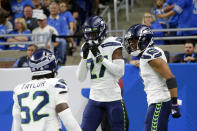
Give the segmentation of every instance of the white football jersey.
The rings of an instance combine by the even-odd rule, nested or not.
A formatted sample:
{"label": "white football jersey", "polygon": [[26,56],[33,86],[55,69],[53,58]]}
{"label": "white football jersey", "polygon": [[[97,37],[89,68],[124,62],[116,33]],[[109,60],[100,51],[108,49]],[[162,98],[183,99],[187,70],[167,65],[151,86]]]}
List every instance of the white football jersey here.
{"label": "white football jersey", "polygon": [[145,87],[144,89],[147,95],[147,99],[148,105],[152,104],[153,103],[165,102],[170,100],[170,93],[167,87],[165,78],[161,77],[157,72],[155,72],[149,64],[148,62],[152,60],[160,58],[167,62],[166,57],[163,51],[163,50],[158,47],[150,47],[145,50],[140,58],[140,74],[143,80],[144,85]]}
{"label": "white football jersey", "polygon": [[[15,86],[13,98],[14,99],[13,114],[15,113],[20,114],[21,120],[21,127],[22,131],[57,131],[62,128],[61,127],[61,123],[57,113],[56,112],[56,105],[60,104],[61,103],[67,103],[67,95],[68,89],[66,84],[64,80],[63,79],[51,78],[52,79],[47,79],[33,80],[29,82],[22,84],[21,84],[16,87]],[[20,112],[15,112],[18,111]]]}
{"label": "white football jersey", "polygon": [[[93,55],[91,51],[90,50],[87,60],[87,66],[90,72],[91,83],[90,98],[91,99],[97,101],[113,101],[122,99],[121,94],[121,90],[118,84],[118,82],[120,78],[117,78],[105,68],[105,66],[100,63]],[[100,47],[98,47],[102,55],[103,56],[107,59],[112,62],[112,55],[115,50],[119,48],[122,48],[122,43],[120,38],[116,37],[108,37],[98,46]]]}

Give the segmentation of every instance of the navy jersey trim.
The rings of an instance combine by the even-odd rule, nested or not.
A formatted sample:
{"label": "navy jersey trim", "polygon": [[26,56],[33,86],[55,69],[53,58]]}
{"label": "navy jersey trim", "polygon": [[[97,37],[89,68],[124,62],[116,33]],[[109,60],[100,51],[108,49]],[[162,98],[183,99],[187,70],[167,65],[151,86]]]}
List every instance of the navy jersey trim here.
{"label": "navy jersey trim", "polygon": [[154,58],[157,58],[161,56],[162,55],[160,51],[159,53],[154,56]]}
{"label": "navy jersey trim", "polygon": [[67,85],[65,81],[66,80],[61,79],[57,81],[61,83],[63,83],[61,84]]}
{"label": "navy jersey trim", "polygon": [[56,88],[60,88],[65,89],[66,87],[65,86],[60,84],[56,84],[55,87]]}
{"label": "navy jersey trim", "polygon": [[101,46],[102,48],[110,46],[121,46],[121,44],[119,43],[114,42],[110,42],[108,43],[102,44]]}
{"label": "navy jersey trim", "polygon": [[151,59],[151,56],[147,55],[142,55],[141,58],[144,59]]}

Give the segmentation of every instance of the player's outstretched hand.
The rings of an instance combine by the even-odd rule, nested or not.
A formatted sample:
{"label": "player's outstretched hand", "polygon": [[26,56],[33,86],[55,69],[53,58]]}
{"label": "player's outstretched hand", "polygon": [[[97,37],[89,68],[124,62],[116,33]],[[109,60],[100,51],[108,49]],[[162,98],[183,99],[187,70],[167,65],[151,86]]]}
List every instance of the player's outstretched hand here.
{"label": "player's outstretched hand", "polygon": [[176,105],[172,104],[171,111],[173,119],[174,118],[179,118],[181,115],[179,107],[179,105],[177,103]]}
{"label": "player's outstretched hand", "polygon": [[89,46],[90,48],[89,43],[86,42],[83,46],[82,48],[83,56],[84,59],[87,59],[89,52]]}

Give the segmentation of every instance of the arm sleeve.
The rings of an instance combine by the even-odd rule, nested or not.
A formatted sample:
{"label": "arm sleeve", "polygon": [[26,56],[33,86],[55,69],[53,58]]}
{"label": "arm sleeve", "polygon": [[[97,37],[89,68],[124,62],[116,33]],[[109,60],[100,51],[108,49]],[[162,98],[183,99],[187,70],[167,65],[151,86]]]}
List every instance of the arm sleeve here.
{"label": "arm sleeve", "polygon": [[81,59],[80,63],[77,69],[76,76],[77,74],[77,79],[81,82],[82,82],[86,79],[88,71],[87,66],[86,67],[87,60],[85,59]]}
{"label": "arm sleeve", "polygon": [[107,69],[107,70],[118,78],[121,78],[124,74],[124,69],[125,65],[124,64],[124,60],[122,59],[116,59],[112,61],[112,62],[105,58],[104,58],[102,62],[101,62]]}
{"label": "arm sleeve", "polygon": [[81,129],[79,125],[76,120],[72,114],[71,110],[69,109],[71,108],[68,108],[62,111],[63,112],[58,113],[59,116],[65,126],[67,130],[68,131],[81,131]]}
{"label": "arm sleeve", "polygon": [[12,127],[12,131],[22,131],[21,126],[21,120],[20,111],[20,107],[17,102],[18,102],[16,97],[14,96],[16,95],[13,96],[14,102],[12,113],[13,118]]}

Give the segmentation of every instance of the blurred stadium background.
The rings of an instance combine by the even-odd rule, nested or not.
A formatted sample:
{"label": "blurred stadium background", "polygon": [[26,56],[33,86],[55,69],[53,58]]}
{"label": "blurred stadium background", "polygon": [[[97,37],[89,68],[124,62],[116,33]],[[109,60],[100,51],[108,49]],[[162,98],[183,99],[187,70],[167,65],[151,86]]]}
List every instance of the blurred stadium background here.
{"label": "blurred stadium background", "polygon": [[[176,120],[170,118],[169,127],[169,131],[197,131],[197,106],[195,101],[197,92],[196,83],[197,65],[193,63],[191,64],[176,64],[172,63],[175,55],[180,53],[184,53],[184,42],[180,43],[166,43],[163,45],[157,45],[164,50],[169,52],[169,60],[170,66],[178,81],[179,97],[182,101],[183,105],[181,106],[182,116],[180,119]],[[6,47],[7,49],[0,50],[0,83],[3,83],[0,89],[0,103],[1,107],[0,112],[0,130],[5,131],[10,131],[12,119],[11,112],[13,102],[12,99],[12,90],[16,84],[26,81],[30,79],[27,69],[23,68],[12,68],[17,59],[23,56],[27,55],[26,50],[9,50],[9,43],[3,38],[11,37],[9,33],[0,33],[0,45],[7,45]],[[97,15],[102,15],[107,23],[109,31],[108,34],[110,35],[123,37],[124,34],[129,27],[133,24],[141,23],[145,12],[150,12],[156,5],[156,0],[100,0],[100,2],[97,6],[99,10]],[[125,67],[126,67],[125,76],[123,77],[124,85],[124,97],[129,116],[130,122],[130,127],[129,131],[143,131],[143,127],[145,114],[147,106],[146,101],[146,97],[143,90],[143,85],[139,76],[139,69],[127,63]],[[67,49],[67,53],[66,55],[67,59],[65,63],[60,65],[60,68],[66,68],[61,70],[63,73],[69,70],[75,71],[76,66],[80,60],[80,45],[84,42],[83,38],[78,44],[76,40],[77,45],[75,51],[72,50],[72,44],[68,40]],[[70,80],[70,74],[59,75],[72,82],[68,82],[72,88],[78,88],[77,91],[82,92],[83,88],[88,88],[88,81],[84,83],[80,84],[76,82],[75,76]],[[14,12],[12,12],[11,3],[18,0],[9,0],[8,1],[0,0],[1,4],[1,7],[10,12],[9,21],[14,25],[13,18]],[[67,2],[69,2],[70,6],[71,13],[75,12],[75,9],[72,10],[72,7],[75,0],[65,0]],[[74,34],[77,38],[81,38],[81,26],[79,26],[79,31]],[[125,53],[124,54],[125,60],[128,61],[132,58]],[[82,110],[86,101],[84,100],[80,105]],[[81,115],[78,111],[74,109],[75,115]],[[80,122],[82,116],[76,116]],[[54,51],[54,47],[50,46],[50,50]],[[51,40],[50,33],[47,39]],[[83,98],[83,94],[79,93],[81,98]],[[31,40],[30,39],[29,43],[36,42]],[[76,106],[73,103],[72,108]],[[190,37],[194,38],[197,36],[192,36]],[[21,42],[17,42],[17,44],[21,44]],[[28,1],[26,0],[19,0],[20,1]],[[39,1],[43,4],[42,0]],[[84,1],[82,0],[76,0],[77,1]],[[87,3],[90,0],[86,0]],[[78,86],[82,86],[79,89]],[[50,0],[53,1],[58,1],[56,0]],[[99,0],[94,0],[98,2]],[[22,73],[19,75],[20,71]],[[190,0],[187,2],[191,2]],[[2,13],[0,10],[0,14]],[[9,4],[6,6],[4,5]]]}

